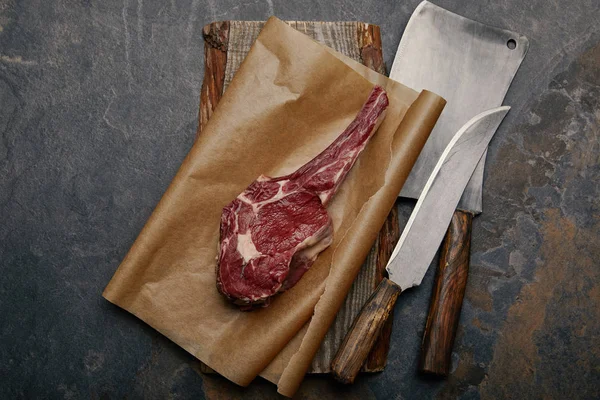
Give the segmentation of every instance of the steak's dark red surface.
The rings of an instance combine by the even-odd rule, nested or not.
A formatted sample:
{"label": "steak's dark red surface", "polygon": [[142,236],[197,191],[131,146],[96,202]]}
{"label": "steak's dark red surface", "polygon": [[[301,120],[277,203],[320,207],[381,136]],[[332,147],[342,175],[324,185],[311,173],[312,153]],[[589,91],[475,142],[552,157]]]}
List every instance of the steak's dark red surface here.
{"label": "steak's dark red surface", "polygon": [[331,244],[333,236],[332,222],[325,208],[384,117],[389,101],[383,88],[375,86],[356,118],[333,143],[313,159],[291,174],[282,177],[272,178],[262,175],[223,210],[220,227],[220,248],[217,271],[217,286],[220,292],[230,300],[244,308],[250,308],[256,305],[268,305],[272,296],[293,286],[311,266],[320,252]]}

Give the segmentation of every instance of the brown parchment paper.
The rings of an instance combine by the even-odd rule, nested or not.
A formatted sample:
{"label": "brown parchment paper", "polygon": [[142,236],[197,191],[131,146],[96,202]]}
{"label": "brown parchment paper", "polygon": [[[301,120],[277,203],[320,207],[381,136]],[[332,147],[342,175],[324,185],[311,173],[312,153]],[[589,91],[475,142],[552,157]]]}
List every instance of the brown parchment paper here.
{"label": "brown parchment paper", "polygon": [[[137,316],[224,376],[240,385],[248,385],[259,373],[278,384],[280,393],[290,396],[295,392],[374,240],[444,105],[441,97],[425,91],[420,94],[324,47],[273,17],[266,24],[205,128],[132,247],[103,293],[105,298]],[[372,88],[374,82],[386,87],[390,101],[386,118],[349,174],[328,208],[334,223],[334,242],[295,286],[277,297],[269,307],[251,312],[241,312],[217,293],[215,273],[219,234],[219,222],[222,209],[260,174],[275,176],[289,173],[311,159],[336,138],[356,115]]]}

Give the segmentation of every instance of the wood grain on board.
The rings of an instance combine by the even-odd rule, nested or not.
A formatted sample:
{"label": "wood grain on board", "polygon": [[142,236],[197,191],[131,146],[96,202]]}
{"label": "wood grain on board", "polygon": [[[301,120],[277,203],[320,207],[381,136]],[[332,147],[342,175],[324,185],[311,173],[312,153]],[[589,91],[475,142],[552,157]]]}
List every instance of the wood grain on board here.
{"label": "wood grain on board", "polygon": [[[201,92],[199,116],[199,124],[196,137],[199,136],[220,99],[262,28],[265,22],[249,21],[224,21],[208,24],[203,30],[205,53],[205,72]],[[400,235],[397,211],[395,206],[390,213],[360,272],[324,340],[316,356],[308,373],[330,373],[331,362],[351,325],[367,300],[384,276],[387,262]],[[361,22],[313,22],[287,21],[291,26],[314,39],[355,60],[380,73],[385,73],[379,27]],[[387,323],[363,367],[361,371],[370,372],[382,371],[386,364],[390,338],[392,317]],[[215,372],[206,366],[202,363],[202,372]]]}

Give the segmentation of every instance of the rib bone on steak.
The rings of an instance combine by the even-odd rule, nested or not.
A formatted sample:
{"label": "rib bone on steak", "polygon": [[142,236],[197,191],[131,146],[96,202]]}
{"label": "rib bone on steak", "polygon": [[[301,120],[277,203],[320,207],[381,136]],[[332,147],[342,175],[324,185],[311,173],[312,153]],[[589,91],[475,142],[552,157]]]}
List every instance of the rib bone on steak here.
{"label": "rib bone on steak", "polygon": [[333,232],[332,222],[325,208],[384,117],[388,102],[387,94],[380,86],[375,86],[356,118],[333,143],[313,159],[291,174],[275,178],[262,175],[228,205],[223,210],[220,226],[220,245],[217,270],[217,288],[227,298],[246,310],[258,305],[267,306],[272,296],[293,286],[311,266],[319,253],[332,244]]}

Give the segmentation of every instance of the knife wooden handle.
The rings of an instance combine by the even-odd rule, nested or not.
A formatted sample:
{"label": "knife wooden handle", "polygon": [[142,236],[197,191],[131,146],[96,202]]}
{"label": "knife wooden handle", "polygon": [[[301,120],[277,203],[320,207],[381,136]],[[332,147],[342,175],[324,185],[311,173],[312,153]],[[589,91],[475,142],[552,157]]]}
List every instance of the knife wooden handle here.
{"label": "knife wooden handle", "polygon": [[421,347],[421,354],[420,371],[442,376],[448,376],[451,365],[451,356],[466,286],[469,267],[471,234],[473,213],[456,210],[447,231],[443,247],[441,251],[439,265],[436,275],[424,334]]}
{"label": "knife wooden handle", "polygon": [[397,298],[401,291],[400,287],[388,279],[384,277],[373,294],[369,298],[354,321],[351,327],[339,349],[331,365],[331,370],[336,380],[348,384],[353,382],[371,349],[379,335],[393,308]]}

